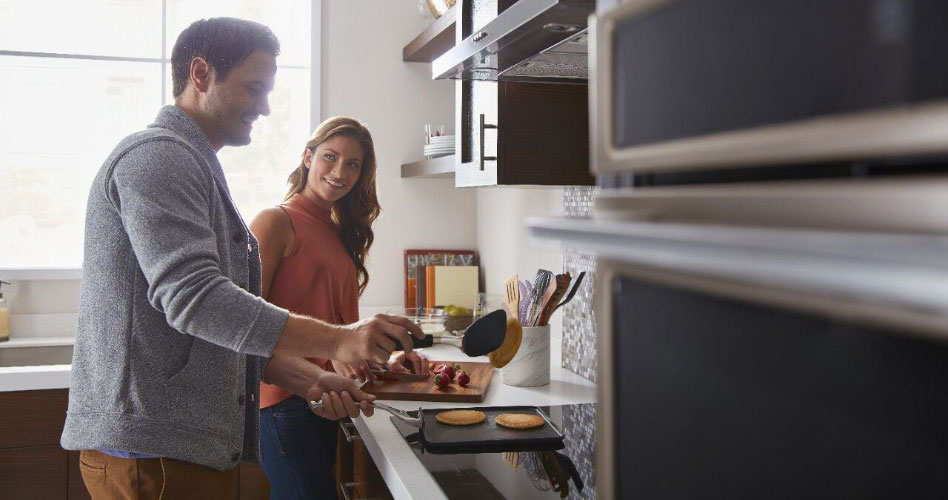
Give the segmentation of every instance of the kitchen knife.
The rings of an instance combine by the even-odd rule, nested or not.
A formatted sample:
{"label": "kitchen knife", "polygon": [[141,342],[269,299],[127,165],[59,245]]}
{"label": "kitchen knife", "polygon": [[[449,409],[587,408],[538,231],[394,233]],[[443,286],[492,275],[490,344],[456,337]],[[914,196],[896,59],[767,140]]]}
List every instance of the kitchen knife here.
{"label": "kitchen knife", "polygon": [[429,379],[429,374],[420,374],[405,372],[399,372],[388,370],[381,370],[371,369],[371,373],[377,377],[384,379],[385,377],[389,377],[401,380],[421,381]]}

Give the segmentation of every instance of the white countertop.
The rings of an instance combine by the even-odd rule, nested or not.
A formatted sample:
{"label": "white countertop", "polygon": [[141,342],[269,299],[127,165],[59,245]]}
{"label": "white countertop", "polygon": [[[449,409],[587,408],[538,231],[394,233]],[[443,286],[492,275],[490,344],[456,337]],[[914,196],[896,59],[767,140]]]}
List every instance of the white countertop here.
{"label": "white countertop", "polygon": [[[443,500],[447,497],[390,421],[388,412],[379,411],[373,416],[354,419],[354,424],[394,498],[419,500],[432,499]],[[515,387],[502,384],[500,372],[495,372],[483,402],[475,405],[482,406],[504,406],[525,405],[548,406],[595,402],[596,394],[594,383],[560,367],[561,351],[560,339],[554,338],[551,344],[551,381],[549,385],[538,387]],[[45,365],[41,366],[0,367],[0,392],[69,388],[71,365]],[[429,359],[487,362],[487,357],[469,358],[456,348],[444,345],[437,345],[431,348],[420,349]],[[413,411],[420,406],[427,408],[470,407],[471,403],[447,403],[404,401],[386,401],[390,406]],[[61,339],[46,338],[54,344],[60,344]],[[27,344],[43,342],[38,340],[22,343]]]}
{"label": "white countertop", "polygon": [[23,366],[13,367],[0,367],[0,392],[6,392],[32,390],[59,389],[68,388],[70,384],[71,365],[65,364],[63,365]]}
{"label": "white countertop", "polygon": [[[354,424],[393,496],[398,500],[406,499],[419,500],[437,499],[443,500],[448,498],[425,467],[421,463],[391,422],[387,412],[379,411],[373,416],[354,419]],[[557,405],[595,402],[596,395],[594,383],[560,367],[561,351],[560,343],[554,340],[551,345],[551,374],[551,383],[546,386],[528,388],[507,386],[501,382],[500,374],[495,372],[483,402],[474,405],[479,406],[534,405],[538,406]],[[486,357],[468,358],[457,348],[441,345],[419,350],[432,360],[487,361]],[[422,406],[426,408],[469,407],[472,403],[443,403],[408,401],[385,402],[400,409],[412,410]]]}

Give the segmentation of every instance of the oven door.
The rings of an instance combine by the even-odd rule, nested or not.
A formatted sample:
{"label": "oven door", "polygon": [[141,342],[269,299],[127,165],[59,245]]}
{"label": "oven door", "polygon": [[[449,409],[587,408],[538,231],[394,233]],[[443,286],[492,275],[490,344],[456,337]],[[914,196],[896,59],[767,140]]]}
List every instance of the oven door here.
{"label": "oven door", "polygon": [[590,72],[594,174],[659,172],[744,167],[806,162],[818,170],[819,162],[944,154],[948,148],[948,50],[948,3],[939,0],[633,0],[598,15],[591,28],[590,58],[596,70]]}
{"label": "oven door", "polygon": [[597,251],[598,396],[597,489],[600,498],[644,499],[875,498],[946,498],[948,490],[948,240],[939,236],[612,221],[534,219],[528,223],[534,236]]}

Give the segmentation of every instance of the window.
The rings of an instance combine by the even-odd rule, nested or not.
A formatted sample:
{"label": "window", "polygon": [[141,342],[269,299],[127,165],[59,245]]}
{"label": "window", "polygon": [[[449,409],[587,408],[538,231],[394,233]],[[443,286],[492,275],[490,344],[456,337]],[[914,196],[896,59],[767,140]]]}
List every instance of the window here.
{"label": "window", "polygon": [[255,123],[250,146],[222,149],[219,155],[235,202],[246,219],[282,200],[287,175],[298,163],[303,146],[311,131],[311,46],[312,0],[281,0],[277,2],[239,0],[0,0],[0,123],[0,269],[35,268],[77,268],[81,266],[85,208],[91,180],[119,139],[151,123],[162,105],[172,103],[170,53],[178,34],[193,21],[205,17],[230,16],[254,20],[269,26],[282,42],[275,87],[270,97],[271,115]]}

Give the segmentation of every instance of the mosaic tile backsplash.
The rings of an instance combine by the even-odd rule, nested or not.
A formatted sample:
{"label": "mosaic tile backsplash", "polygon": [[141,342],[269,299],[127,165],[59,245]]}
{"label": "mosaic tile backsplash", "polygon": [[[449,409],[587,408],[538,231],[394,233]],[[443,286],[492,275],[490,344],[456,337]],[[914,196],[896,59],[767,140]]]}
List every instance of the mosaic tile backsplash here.
{"label": "mosaic tile backsplash", "polygon": [[[562,341],[562,357],[561,366],[595,382],[597,369],[596,324],[593,306],[593,295],[595,279],[595,267],[596,257],[593,253],[570,249],[566,249],[563,256],[564,270],[569,272],[575,279],[581,271],[586,271],[587,275],[572,301],[564,306]],[[588,218],[591,214],[596,187],[565,187],[564,192],[564,212],[567,218]]]}
{"label": "mosaic tile backsplash", "polygon": [[595,404],[566,405],[563,410],[563,430],[566,437],[564,441],[566,446],[565,452],[573,461],[586,487],[581,491],[571,486],[569,498],[577,500],[596,500],[595,483],[595,469],[594,465],[596,429],[595,420],[597,408]]}

